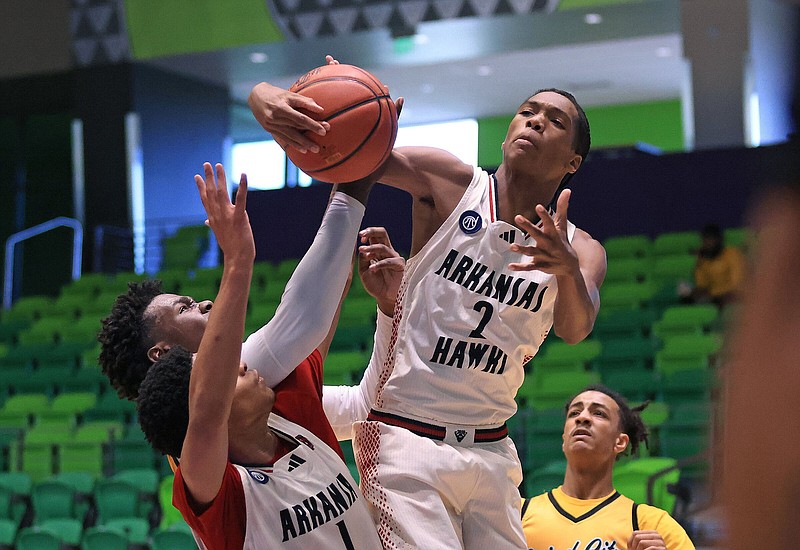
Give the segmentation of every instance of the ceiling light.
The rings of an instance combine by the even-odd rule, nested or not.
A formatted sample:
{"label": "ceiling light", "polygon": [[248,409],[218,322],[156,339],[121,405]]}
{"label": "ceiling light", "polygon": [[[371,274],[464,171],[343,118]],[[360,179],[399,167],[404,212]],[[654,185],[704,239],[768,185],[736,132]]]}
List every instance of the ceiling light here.
{"label": "ceiling light", "polygon": [[269,58],[268,54],[261,52],[254,52],[250,54],[249,58],[251,62],[259,64],[267,62]]}
{"label": "ceiling light", "polygon": [[586,24],[593,25],[600,24],[603,19],[601,15],[597,13],[587,13],[584,18]]}
{"label": "ceiling light", "polygon": [[429,42],[429,38],[428,35],[422,34],[415,34],[413,38],[414,43],[418,45],[420,45],[425,44]]}
{"label": "ceiling light", "polygon": [[480,65],[477,69],[477,74],[480,76],[489,76],[493,73],[493,69],[490,66],[486,65]]}
{"label": "ceiling light", "polygon": [[662,46],[663,47],[658,47],[655,52],[657,57],[664,58],[671,57],[672,53],[672,49],[670,47]]}

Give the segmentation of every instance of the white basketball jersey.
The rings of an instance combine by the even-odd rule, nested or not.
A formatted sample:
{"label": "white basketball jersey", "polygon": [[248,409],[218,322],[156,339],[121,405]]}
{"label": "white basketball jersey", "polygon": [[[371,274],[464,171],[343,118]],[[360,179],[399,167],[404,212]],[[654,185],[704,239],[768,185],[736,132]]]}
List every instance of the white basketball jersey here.
{"label": "white basketball jersey", "polygon": [[236,465],[243,483],[247,512],[247,524],[244,548],[308,549],[315,548],[376,550],[381,547],[373,522],[357,484],[338,455],[314,434],[298,425],[273,414],[269,419],[269,426],[278,434],[288,440],[297,443],[297,447],[281,458],[270,468],[252,468]]}
{"label": "white basketball jersey", "polygon": [[[556,277],[539,271],[510,271],[508,263],[530,262],[530,257],[508,250],[511,243],[530,244],[536,242],[516,227],[498,219],[496,179],[476,166],[474,176],[457,207],[421,250],[408,261],[399,293],[388,357],[381,373],[381,387],[375,405],[376,409],[421,419],[468,426],[500,425],[516,412],[515,396],[524,378],[523,364],[535,355],[553,324],[553,309],[557,292]],[[567,233],[571,242],[575,228],[571,223]]]}

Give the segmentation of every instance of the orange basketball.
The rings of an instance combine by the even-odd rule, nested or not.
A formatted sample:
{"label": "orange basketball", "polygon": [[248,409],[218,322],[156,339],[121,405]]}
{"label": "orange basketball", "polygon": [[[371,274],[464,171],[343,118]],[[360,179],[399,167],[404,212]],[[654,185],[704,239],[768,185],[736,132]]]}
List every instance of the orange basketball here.
{"label": "orange basketball", "polygon": [[319,145],[319,153],[301,153],[290,147],[287,154],[292,162],[305,173],[318,180],[331,183],[342,183],[358,180],[374,172],[388,157],[394,145],[398,127],[396,107],[389,94],[388,88],[367,71],[353,65],[340,64],[321,66],[310,71],[301,77],[290,87],[290,91],[312,98],[325,110],[319,114],[305,113],[316,120],[327,121],[331,128],[324,137],[308,131],[307,136]]}

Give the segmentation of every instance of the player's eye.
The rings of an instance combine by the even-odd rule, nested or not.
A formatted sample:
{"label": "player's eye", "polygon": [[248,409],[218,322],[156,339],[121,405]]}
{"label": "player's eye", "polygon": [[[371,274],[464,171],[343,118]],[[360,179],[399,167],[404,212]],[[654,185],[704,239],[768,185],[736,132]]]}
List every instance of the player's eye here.
{"label": "player's eye", "polygon": [[179,313],[181,313],[185,312],[188,308],[189,307],[185,305],[181,305],[179,309]]}
{"label": "player's eye", "polygon": [[564,126],[562,122],[558,119],[553,119],[550,121],[554,123],[553,124],[560,128],[564,128]]}

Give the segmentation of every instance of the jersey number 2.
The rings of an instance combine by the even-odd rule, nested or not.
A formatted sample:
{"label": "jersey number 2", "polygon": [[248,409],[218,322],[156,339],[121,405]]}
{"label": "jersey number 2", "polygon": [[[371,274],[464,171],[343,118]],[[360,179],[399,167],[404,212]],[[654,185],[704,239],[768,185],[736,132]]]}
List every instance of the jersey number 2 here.
{"label": "jersey number 2", "polygon": [[482,317],[475,329],[474,328],[468,336],[472,338],[484,338],[482,332],[490,320],[493,314],[493,308],[492,304],[486,301],[480,300],[473,305],[473,309],[478,312],[482,312]]}

